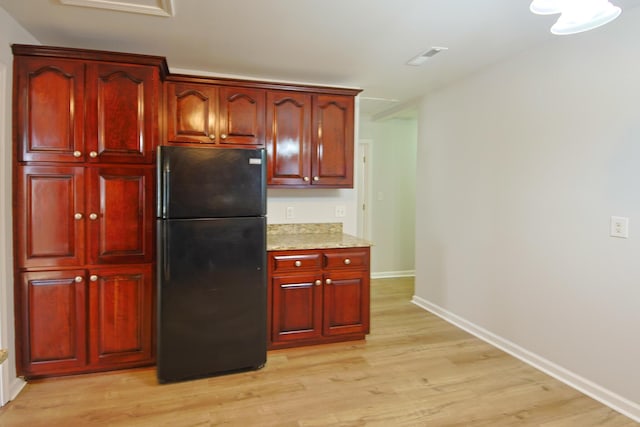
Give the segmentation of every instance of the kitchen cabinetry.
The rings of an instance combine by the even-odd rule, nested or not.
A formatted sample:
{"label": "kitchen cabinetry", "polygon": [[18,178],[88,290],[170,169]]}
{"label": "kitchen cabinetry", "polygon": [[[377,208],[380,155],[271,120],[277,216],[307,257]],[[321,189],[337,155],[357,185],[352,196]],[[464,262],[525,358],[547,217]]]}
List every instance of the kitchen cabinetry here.
{"label": "kitchen cabinetry", "polygon": [[268,276],[269,274],[268,314],[269,349],[279,348],[339,341],[363,339],[369,331],[370,310],[369,295],[369,267],[370,249],[366,247],[333,249],[277,251],[269,252]]}
{"label": "kitchen cabinetry", "polygon": [[204,79],[174,77],[165,83],[167,98],[167,142],[172,143],[204,143],[219,146],[264,146],[265,126],[265,89],[219,85],[193,82],[192,80],[200,81]]}
{"label": "kitchen cabinetry", "polygon": [[303,93],[291,91],[270,91],[267,95],[267,139],[266,145],[268,157],[267,182],[270,187],[291,187],[302,188],[311,186],[319,188],[353,188],[354,132],[354,95]]}
{"label": "kitchen cabinetry", "polygon": [[[47,161],[77,163],[89,162],[134,163],[153,163],[155,146],[158,142],[160,85],[158,68],[153,66],[104,62],[92,62],[58,58],[22,57],[15,64],[15,94],[16,126],[19,161]],[[32,48],[14,47],[14,54],[32,52]],[[55,49],[56,54],[64,53],[59,49]]]}
{"label": "kitchen cabinetry", "polygon": [[139,266],[41,271],[28,271],[20,275],[20,292],[18,296],[19,321],[23,328],[21,352],[23,359],[21,374],[28,377],[67,374],[149,363],[153,356],[152,313],[152,277],[150,265]]}
{"label": "kitchen cabinetry", "polygon": [[163,58],[72,49],[14,45],[14,80],[14,240],[16,281],[16,340],[18,374],[28,377],[68,374],[153,364],[154,359],[153,342],[153,298],[155,149],[158,145],[161,78],[167,72]]}

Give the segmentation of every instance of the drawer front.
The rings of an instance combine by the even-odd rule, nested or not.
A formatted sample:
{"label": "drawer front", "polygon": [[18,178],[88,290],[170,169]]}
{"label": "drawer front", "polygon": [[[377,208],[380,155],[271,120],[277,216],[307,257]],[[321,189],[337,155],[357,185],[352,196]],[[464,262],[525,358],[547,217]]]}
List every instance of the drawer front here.
{"label": "drawer front", "polygon": [[294,253],[283,255],[272,255],[273,265],[273,272],[286,271],[311,270],[318,270],[322,268],[321,255],[319,252],[313,252],[311,253]]}
{"label": "drawer front", "polygon": [[359,248],[355,249],[330,251],[324,252],[324,268],[329,269],[356,268],[366,268],[369,264],[369,253],[368,248]]}

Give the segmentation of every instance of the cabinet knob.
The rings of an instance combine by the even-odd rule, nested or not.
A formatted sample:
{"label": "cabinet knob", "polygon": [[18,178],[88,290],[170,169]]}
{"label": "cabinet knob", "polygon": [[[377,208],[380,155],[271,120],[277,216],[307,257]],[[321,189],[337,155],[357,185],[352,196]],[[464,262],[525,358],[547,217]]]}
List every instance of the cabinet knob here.
{"label": "cabinet knob", "polygon": [[309,182],[310,180],[310,178],[306,176],[302,179],[306,182]]}
{"label": "cabinet knob", "polygon": [[99,216],[95,213],[91,213],[89,216],[90,220],[96,220],[98,217]]}
{"label": "cabinet knob", "polygon": [[326,279],[325,282],[328,286],[329,285],[332,283],[332,280],[330,279]]}
{"label": "cabinet knob", "polygon": [[302,262],[298,260],[297,259],[294,263],[295,267],[300,267],[302,264]]}
{"label": "cabinet knob", "polygon": [[211,140],[215,140],[216,136],[215,138],[215,134],[210,134],[209,137]]}
{"label": "cabinet knob", "polygon": [[95,151],[91,151],[89,154],[90,157],[92,158],[96,158],[98,155],[99,154]]}
{"label": "cabinet knob", "polygon": [[98,280],[98,276],[96,275],[91,275],[90,277],[90,281],[92,282],[96,282]]}
{"label": "cabinet knob", "polygon": [[314,176],[313,179],[313,181],[317,182],[317,180],[318,182],[320,178],[318,176]]}
{"label": "cabinet knob", "polygon": [[76,276],[74,279],[75,282],[77,283],[81,283],[83,281],[83,277],[81,276]]}
{"label": "cabinet knob", "polygon": [[225,140],[227,137],[227,135],[225,134],[221,134],[221,139]]}
{"label": "cabinet knob", "polygon": [[74,157],[78,158],[82,156],[82,153],[79,151],[74,151],[73,154]]}
{"label": "cabinet knob", "polygon": [[322,281],[318,279],[319,280],[317,280],[314,282],[315,286],[320,286],[322,283]]}
{"label": "cabinet knob", "polygon": [[81,213],[76,213],[75,212],[74,217],[77,220],[81,220],[83,218],[83,214]]}
{"label": "cabinet knob", "polygon": [[348,258],[347,257],[344,261],[345,266],[346,265],[350,265],[351,264],[351,260]]}

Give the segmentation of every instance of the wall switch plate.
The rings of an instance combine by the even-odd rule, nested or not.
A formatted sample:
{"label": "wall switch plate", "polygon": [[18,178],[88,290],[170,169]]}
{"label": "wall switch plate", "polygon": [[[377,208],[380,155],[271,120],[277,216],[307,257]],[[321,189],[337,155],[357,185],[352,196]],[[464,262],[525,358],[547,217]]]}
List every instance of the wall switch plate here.
{"label": "wall switch plate", "polygon": [[337,205],[335,208],[335,217],[345,217],[346,215],[346,207],[343,205]]}
{"label": "wall switch plate", "polygon": [[625,217],[612,216],[610,224],[610,236],[614,237],[627,238],[629,237],[629,218]]}
{"label": "wall switch plate", "polygon": [[295,217],[294,207],[287,207],[286,210],[286,219],[291,219]]}

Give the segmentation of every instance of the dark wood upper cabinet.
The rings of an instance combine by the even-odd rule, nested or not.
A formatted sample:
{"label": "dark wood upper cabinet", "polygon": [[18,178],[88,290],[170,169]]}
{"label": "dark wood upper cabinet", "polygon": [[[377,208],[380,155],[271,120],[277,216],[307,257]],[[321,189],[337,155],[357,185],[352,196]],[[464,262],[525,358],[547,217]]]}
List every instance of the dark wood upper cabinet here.
{"label": "dark wood upper cabinet", "polygon": [[283,91],[269,91],[267,95],[267,163],[267,181],[269,185],[294,186],[309,182],[311,174],[311,164],[309,160],[311,151],[311,106],[312,94]]}
{"label": "dark wood upper cabinet", "polygon": [[267,182],[270,187],[286,187],[303,188],[307,187],[326,188],[353,188],[354,148],[354,95],[326,95],[290,92],[273,92],[269,93],[267,97],[267,139],[268,165]]}
{"label": "dark wood upper cabinet", "polygon": [[84,136],[84,107],[85,63],[76,61],[59,59],[23,58],[15,63],[15,78],[14,95],[16,108],[14,114],[18,142],[17,153],[20,161],[30,161],[83,162]]}
{"label": "dark wood upper cabinet", "polygon": [[172,143],[183,143],[212,144],[216,146],[264,146],[265,124],[265,90],[261,89],[175,81],[166,82],[167,107],[167,142]]}
{"label": "dark wood upper cabinet", "polygon": [[167,103],[167,140],[171,142],[184,143],[215,143],[217,132],[217,86],[175,83],[166,83]]}
{"label": "dark wood upper cabinet", "polygon": [[157,69],[153,67],[121,64],[98,63],[87,65],[86,115],[86,134],[85,149],[89,162],[118,163],[152,163],[154,159],[154,150],[159,140],[159,103],[160,83]]}
{"label": "dark wood upper cabinet", "polygon": [[18,46],[14,51],[36,56],[21,57],[15,64],[16,133],[19,146],[17,152],[19,161],[90,162],[125,163],[154,163],[154,149],[158,144],[160,120],[160,68],[156,65],[128,64],[66,59],[57,56],[44,58],[40,56],[50,52],[45,49],[26,48]]}
{"label": "dark wood upper cabinet", "polygon": [[314,141],[311,153],[312,184],[322,186],[353,187],[354,149],[354,102],[353,97],[333,95],[314,95],[313,121]]}

